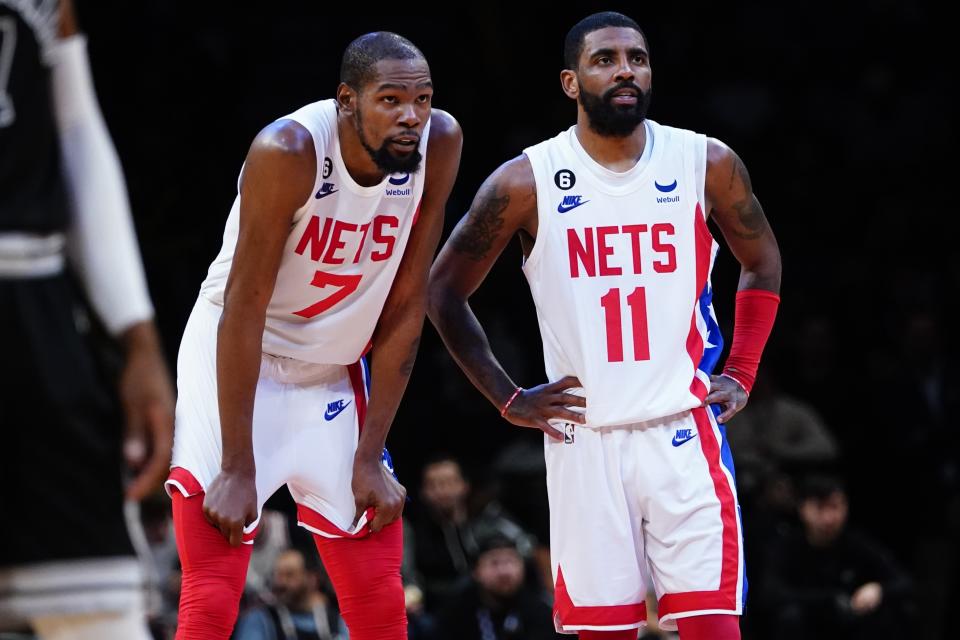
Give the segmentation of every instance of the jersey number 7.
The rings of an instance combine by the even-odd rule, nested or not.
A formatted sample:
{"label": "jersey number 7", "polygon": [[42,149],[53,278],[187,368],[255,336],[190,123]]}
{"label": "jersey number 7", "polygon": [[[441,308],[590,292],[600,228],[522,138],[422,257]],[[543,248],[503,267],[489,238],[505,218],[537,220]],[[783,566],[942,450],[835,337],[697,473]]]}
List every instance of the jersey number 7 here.
{"label": "jersey number 7", "polygon": [[307,307],[293,313],[304,318],[310,319],[329,309],[347,297],[357,289],[362,278],[362,274],[335,274],[317,270],[310,285],[321,288],[329,287],[337,287],[330,295]]}

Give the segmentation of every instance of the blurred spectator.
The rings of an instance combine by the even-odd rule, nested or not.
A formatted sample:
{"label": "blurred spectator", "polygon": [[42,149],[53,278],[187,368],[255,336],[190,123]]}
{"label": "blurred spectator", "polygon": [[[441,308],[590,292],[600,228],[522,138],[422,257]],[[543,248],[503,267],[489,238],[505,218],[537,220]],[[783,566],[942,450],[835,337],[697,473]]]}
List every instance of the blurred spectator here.
{"label": "blurred spectator", "polygon": [[233,636],[235,640],[344,640],[348,638],[346,628],[337,610],[329,589],[321,590],[320,571],[307,567],[304,554],[294,548],[280,553],[276,560],[271,587],[273,598],[264,605],[253,608],[240,618]]}
{"label": "blurred spectator", "polygon": [[266,508],[262,511],[260,529],[254,543],[244,589],[246,598],[252,598],[256,604],[271,597],[270,584],[275,572],[280,555],[291,547],[291,543],[288,533],[288,516],[278,511]]}
{"label": "blurred spectator", "polygon": [[738,491],[742,494],[758,492],[778,476],[791,471],[801,471],[836,461],[840,452],[836,440],[816,410],[807,403],[782,393],[768,368],[759,373],[748,404],[730,423],[728,435],[736,466]]}
{"label": "blurred spectator", "polygon": [[542,438],[539,434],[524,433],[502,448],[494,460],[495,496],[499,505],[526,531],[532,535],[536,543],[533,554],[540,576],[540,580],[548,592],[552,593],[553,585],[549,545],[549,513],[546,476],[546,468]]}
{"label": "blurred spectator", "polygon": [[481,539],[479,551],[472,574],[472,579],[440,616],[440,636],[445,639],[468,640],[551,640],[565,637],[555,633],[552,621],[551,607],[524,583],[524,562],[514,541],[502,535],[492,534]]}
{"label": "blurred spectator", "polygon": [[425,610],[425,598],[422,585],[422,579],[416,569],[415,540],[409,520],[404,517],[404,544],[401,568],[401,576],[404,588],[404,597],[408,626],[408,640],[436,640],[436,620],[431,613]]}
{"label": "blurred spectator", "polygon": [[826,476],[812,476],[803,483],[800,490],[799,514],[803,532],[782,537],[772,544],[761,592],[770,605],[774,629],[771,635],[779,640],[803,639],[832,640],[878,640],[907,637],[909,578],[894,562],[888,552],[871,539],[847,528],[848,508],[847,493],[839,480]]}
{"label": "blurred spectator", "polygon": [[411,526],[407,529],[408,549],[415,561],[416,579],[422,586],[427,609],[439,611],[449,600],[451,595],[469,581],[471,562],[480,551],[478,540],[495,533],[510,539],[524,558],[529,558],[533,548],[532,540],[520,527],[501,513],[496,503],[490,503],[474,516],[468,509],[469,484],[458,461],[450,455],[440,454],[435,456],[424,466],[421,485],[422,511],[411,518]]}

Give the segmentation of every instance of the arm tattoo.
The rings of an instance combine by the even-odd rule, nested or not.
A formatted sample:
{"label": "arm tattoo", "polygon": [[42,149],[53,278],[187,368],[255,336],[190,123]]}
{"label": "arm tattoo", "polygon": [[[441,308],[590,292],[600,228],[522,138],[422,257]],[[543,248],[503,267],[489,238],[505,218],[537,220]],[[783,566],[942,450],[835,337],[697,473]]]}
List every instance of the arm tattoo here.
{"label": "arm tattoo", "polygon": [[733,207],[737,213],[740,226],[733,230],[734,234],[741,239],[750,240],[754,240],[761,237],[766,233],[767,227],[767,223],[761,207],[758,201],[751,194],[749,198],[735,203]]}
{"label": "arm tattoo", "polygon": [[753,194],[750,176],[744,164],[739,157],[734,154],[734,160],[729,187],[733,189],[738,176],[748,197],[733,204],[733,208],[737,212],[740,228],[734,229],[734,233],[741,239],[754,240],[764,235],[767,229],[767,223],[762,208]]}
{"label": "arm tattoo", "polygon": [[487,255],[493,244],[494,239],[504,225],[502,213],[509,204],[510,198],[508,194],[499,195],[495,185],[489,185],[480,192],[466,222],[462,228],[457,231],[453,237],[453,248],[475,261],[480,261]]}
{"label": "arm tattoo", "polygon": [[418,351],[420,336],[418,336],[412,343],[408,355],[405,357],[400,366],[400,374],[408,377],[411,375]]}

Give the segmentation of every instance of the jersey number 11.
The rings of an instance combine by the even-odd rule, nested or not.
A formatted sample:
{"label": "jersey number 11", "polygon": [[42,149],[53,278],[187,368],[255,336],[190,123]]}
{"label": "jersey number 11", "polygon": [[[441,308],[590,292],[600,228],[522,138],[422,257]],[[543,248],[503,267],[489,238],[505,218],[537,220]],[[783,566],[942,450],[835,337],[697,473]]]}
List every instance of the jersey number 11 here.
{"label": "jersey number 11", "polygon": [[[605,314],[606,336],[608,362],[624,362],[623,334],[621,316],[621,296],[619,288],[611,288],[600,300]],[[630,308],[633,339],[633,360],[638,361],[645,361],[650,359],[648,327],[645,288],[638,286],[625,299]]]}

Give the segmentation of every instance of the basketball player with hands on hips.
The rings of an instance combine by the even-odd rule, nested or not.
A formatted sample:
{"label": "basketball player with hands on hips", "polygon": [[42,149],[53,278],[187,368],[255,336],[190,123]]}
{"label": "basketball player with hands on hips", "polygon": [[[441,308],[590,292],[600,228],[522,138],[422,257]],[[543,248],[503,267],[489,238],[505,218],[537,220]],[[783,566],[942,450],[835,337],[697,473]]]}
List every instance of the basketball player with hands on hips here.
{"label": "basketball player with hands on hips", "polygon": [[[720,141],[646,119],[652,76],[648,41],[635,21],[618,13],[593,14],[575,25],[566,36],[561,84],[566,95],[577,102],[577,124],[499,167],[481,187],[469,210],[448,239],[431,271],[428,313],[452,355],[477,388],[515,425],[544,430],[555,594],[554,617],[557,630],[585,638],[634,640],[646,619],[646,584],[654,585],[662,629],[678,629],[682,640],[737,639],[745,592],[741,528],[731,459],[723,424],[745,406],[779,304],[780,254],[741,158]],[[549,383],[525,390],[514,383],[497,361],[468,301],[515,233],[520,236],[526,276],[537,310]],[[712,305],[710,273],[718,248],[707,225],[708,217],[716,224],[741,268],[732,346],[721,375],[711,375],[724,346]]]}
{"label": "basketball player with hands on hips", "polygon": [[402,546],[401,514],[406,493],[394,476],[384,443],[414,363],[425,312],[428,269],[442,232],[444,207],[458,170],[463,135],[451,115],[431,107],[433,89],[429,67],[422,53],[409,41],[393,33],[377,32],[359,37],[345,50],[336,98],[310,104],[268,125],[254,140],[240,174],[239,193],[227,221],[222,249],[210,268],[184,333],[178,360],[178,397],[172,470],[167,481],[183,575],[177,639],[227,639],[233,628],[262,505],[275,490],[286,484],[298,506],[299,524],[312,532],[353,640],[399,640],[407,635],[400,569]]}

